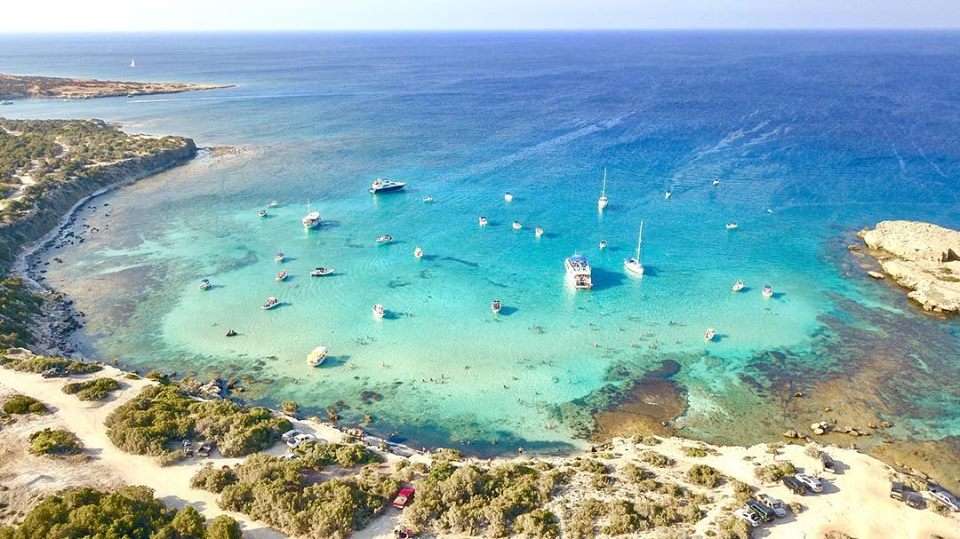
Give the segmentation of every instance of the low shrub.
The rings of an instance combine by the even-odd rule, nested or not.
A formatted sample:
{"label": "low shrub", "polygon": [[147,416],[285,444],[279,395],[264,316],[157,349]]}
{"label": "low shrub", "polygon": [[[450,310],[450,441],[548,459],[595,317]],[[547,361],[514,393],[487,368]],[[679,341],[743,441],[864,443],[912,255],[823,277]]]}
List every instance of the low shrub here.
{"label": "low shrub", "polygon": [[3,412],[13,415],[36,414],[43,414],[48,412],[47,406],[40,401],[30,396],[19,394],[15,394],[8,398],[3,404]]}
{"label": "low shrub", "polygon": [[696,464],[689,469],[687,473],[688,480],[695,484],[707,487],[712,488],[718,485],[724,480],[724,476],[714,468],[703,464]]}
{"label": "low shrub", "polygon": [[81,382],[77,382],[69,383],[63,386],[62,391],[68,394],[75,394],[81,401],[97,401],[105,399],[112,392],[121,388],[120,384],[116,379],[103,377]]}
{"label": "low shrub", "polygon": [[784,476],[793,474],[797,471],[794,465],[789,462],[779,462],[760,467],[754,470],[755,476],[760,480],[767,483],[776,482],[783,478]]}
{"label": "low shrub", "polygon": [[659,467],[665,467],[675,465],[675,460],[654,451],[645,451],[640,455],[640,459],[644,462],[651,465]]}
{"label": "low shrub", "polygon": [[37,356],[13,359],[15,358],[4,357],[0,365],[10,369],[23,372],[40,373],[52,369],[58,369],[69,374],[90,374],[103,370],[101,365],[58,357]]}
{"label": "low shrub", "polygon": [[60,456],[76,454],[83,450],[83,446],[78,437],[73,433],[67,430],[46,428],[31,434],[28,439],[30,446],[30,453],[37,455]]}
{"label": "low shrub", "polygon": [[694,446],[686,446],[682,448],[685,455],[689,457],[697,457],[695,458],[705,457],[718,454],[716,450],[708,447]]}
{"label": "low shrub", "polygon": [[716,537],[719,539],[750,539],[751,535],[751,527],[741,519],[731,516],[718,521],[718,527]]}

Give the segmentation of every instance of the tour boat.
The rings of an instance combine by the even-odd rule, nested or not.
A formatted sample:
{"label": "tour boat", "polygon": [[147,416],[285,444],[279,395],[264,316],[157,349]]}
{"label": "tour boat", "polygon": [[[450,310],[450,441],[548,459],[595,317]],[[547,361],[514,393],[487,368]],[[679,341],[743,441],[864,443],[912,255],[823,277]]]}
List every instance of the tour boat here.
{"label": "tour boat", "polygon": [[725,225],[726,230],[735,230],[738,228],[738,224],[735,222],[730,222]]}
{"label": "tour boat", "polygon": [[334,268],[329,268],[320,266],[315,268],[310,273],[311,276],[316,277],[321,277],[329,275],[335,272]]}
{"label": "tour boat", "polygon": [[601,194],[597,202],[598,210],[601,211],[605,209],[608,205],[608,198],[605,191],[606,185],[607,175],[606,168],[604,168],[603,171],[602,189]]}
{"label": "tour boat", "polygon": [[538,238],[542,237],[544,233],[544,229],[542,227],[538,226],[535,229],[535,237]]}
{"label": "tour boat", "polygon": [[774,292],[771,286],[767,285],[765,285],[762,290],[762,296],[765,298],[772,298],[774,294]]}
{"label": "tour boat", "polygon": [[302,223],[305,228],[310,229],[315,228],[320,225],[321,221],[321,217],[319,211],[309,211],[302,219]]}
{"label": "tour boat", "polygon": [[598,248],[601,250],[607,249],[608,243],[606,240],[600,240]]}
{"label": "tour boat", "polygon": [[588,289],[592,288],[592,271],[589,263],[586,257],[582,255],[576,254],[565,259],[565,267],[567,276],[570,278],[575,288],[580,289]]}
{"label": "tour boat", "polygon": [[433,197],[428,195],[428,196],[423,197],[422,201],[425,203],[430,203],[434,202],[434,201]]}
{"label": "tour boat", "polygon": [[494,314],[498,314],[501,310],[502,309],[502,305],[501,300],[497,299],[496,299],[491,302],[491,309]]}
{"label": "tour boat", "polygon": [[279,281],[283,281],[287,279],[288,275],[288,271],[281,271],[276,274],[275,280],[279,282]]}
{"label": "tour boat", "polygon": [[624,260],[624,267],[626,271],[634,275],[642,277],[644,273],[644,267],[641,262],[642,235],[643,229],[643,221],[641,221],[637,247],[635,257]]}
{"label": "tour boat", "polygon": [[209,279],[202,279],[200,283],[199,288],[204,291],[209,289],[213,286]]}
{"label": "tour boat", "polygon": [[741,280],[736,280],[731,289],[733,293],[734,292],[738,292],[742,291],[745,287],[745,283]]}
{"label": "tour boat", "polygon": [[664,193],[664,198],[665,200],[669,200],[672,196],[672,191],[668,190]]}
{"label": "tour boat", "polygon": [[401,190],[406,186],[405,182],[396,181],[384,178],[377,178],[372,183],[369,189],[370,194],[376,194],[386,192],[393,192]]}
{"label": "tour boat", "polygon": [[515,220],[514,222],[513,220],[512,226],[513,230],[518,231],[522,229],[522,225],[520,222]]}
{"label": "tour boat", "polygon": [[720,181],[719,178],[715,178],[712,183],[712,184],[714,187],[718,187],[720,185]]}
{"label": "tour boat", "polygon": [[267,298],[266,302],[260,307],[264,310],[268,310],[272,309],[276,307],[280,304],[279,300],[275,297],[271,297],[273,296]]}
{"label": "tour boat", "polygon": [[313,349],[307,357],[307,362],[310,366],[317,367],[323,364],[327,357],[328,353],[327,347],[321,345]]}
{"label": "tour boat", "polygon": [[379,244],[384,244],[392,242],[393,238],[390,234],[385,234],[378,237],[377,236],[376,242]]}
{"label": "tour boat", "polygon": [[263,218],[264,218],[268,216],[268,212],[266,210],[260,209],[262,210],[258,210],[257,213],[258,217]]}
{"label": "tour boat", "polygon": [[708,328],[704,334],[704,340],[707,342],[711,342],[715,340],[716,336],[716,331],[712,328]]}
{"label": "tour boat", "polygon": [[504,200],[507,202],[512,202],[513,198],[513,197],[512,193],[508,192],[507,191],[504,195]]}
{"label": "tour boat", "polygon": [[375,304],[372,308],[372,313],[375,318],[380,319],[384,318],[385,310],[383,304]]}
{"label": "tour boat", "polygon": [[419,246],[415,248],[414,253],[413,253],[415,258],[419,259],[423,257],[424,253],[422,249]]}
{"label": "tour boat", "polygon": [[275,262],[280,263],[284,262],[285,260],[285,256],[283,252],[277,252],[274,258]]}
{"label": "tour boat", "polygon": [[480,216],[478,220],[479,226],[483,227],[487,226],[488,222],[488,221],[484,216]]}

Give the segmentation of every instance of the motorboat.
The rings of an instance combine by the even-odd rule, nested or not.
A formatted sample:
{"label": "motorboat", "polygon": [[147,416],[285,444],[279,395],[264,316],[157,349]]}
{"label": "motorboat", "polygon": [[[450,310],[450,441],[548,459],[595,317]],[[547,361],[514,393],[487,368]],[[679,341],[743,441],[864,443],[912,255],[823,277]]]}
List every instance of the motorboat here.
{"label": "motorboat", "polygon": [[742,291],[745,287],[745,285],[744,281],[738,279],[731,287],[731,291],[735,293],[738,292]]}
{"label": "motorboat", "polygon": [[504,194],[504,200],[507,202],[512,202],[512,201],[514,197],[512,193],[508,192],[507,192],[505,193]]}
{"label": "motorboat", "polygon": [[480,216],[478,219],[479,227],[483,227],[487,226],[488,222],[487,218],[483,217],[485,216]]}
{"label": "motorboat", "polygon": [[377,178],[372,183],[369,189],[370,194],[375,194],[389,192],[393,192],[401,190],[406,186],[406,183],[385,178]]}
{"label": "motorboat", "polygon": [[200,290],[204,290],[204,291],[208,290],[212,288],[212,284],[210,280],[208,279],[202,279],[199,286]]}
{"label": "motorboat", "polygon": [[389,243],[393,241],[393,237],[392,236],[388,234],[383,234],[385,235],[378,236],[376,240],[377,244],[385,244]]}
{"label": "motorboat", "polygon": [[269,202],[268,207],[271,208],[275,208],[279,206],[279,202],[275,200],[273,200]]}
{"label": "motorboat", "polygon": [[512,224],[512,227],[514,231],[518,231],[522,229],[522,224],[518,221],[514,220]]}
{"label": "motorboat", "polygon": [[286,280],[288,276],[288,272],[286,271],[281,271],[276,274],[275,279],[277,282]]}
{"label": "motorboat", "polygon": [[627,272],[637,276],[642,277],[644,273],[644,267],[641,261],[642,238],[643,226],[643,221],[641,221],[636,252],[634,257],[624,260],[624,267]]}
{"label": "motorboat", "polygon": [[328,350],[327,347],[321,345],[313,349],[308,355],[306,360],[309,366],[317,367],[323,364],[327,358],[328,354]]}
{"label": "motorboat", "polygon": [[321,217],[319,211],[309,211],[302,219],[302,223],[305,228],[310,229],[315,228],[321,224]]}
{"label": "motorboat", "polygon": [[606,187],[607,175],[606,168],[604,168],[603,171],[602,190],[597,202],[598,210],[603,211],[608,205],[609,200],[606,194]]}
{"label": "motorboat", "polygon": [[260,210],[258,210],[257,213],[258,217],[262,218],[266,218],[268,216],[268,212],[266,210],[262,209]]}
{"label": "motorboat", "polygon": [[572,282],[573,286],[578,289],[588,289],[592,288],[592,270],[586,257],[582,255],[576,254],[565,259],[565,265],[566,273]]}
{"label": "motorboat", "polygon": [[725,225],[726,230],[730,231],[731,230],[735,230],[738,228],[738,224],[735,222],[730,222]]}
{"label": "motorboat", "polygon": [[310,275],[314,277],[321,277],[330,275],[334,273],[334,268],[330,268],[319,266],[310,271]]}
{"label": "motorboat", "polygon": [[433,197],[429,195],[423,197],[422,202],[425,203],[433,203],[434,201]]}
{"label": "motorboat", "polygon": [[668,190],[664,192],[664,198],[665,200],[669,200],[672,196],[672,191]]}
{"label": "motorboat", "polygon": [[600,250],[603,250],[607,248],[608,244],[609,243],[605,240],[600,240],[599,244],[598,246]]}
{"label": "motorboat", "polygon": [[269,310],[274,308],[278,306],[280,302],[277,297],[270,296],[272,297],[268,297],[264,304],[260,307],[264,310]]}
{"label": "motorboat", "polygon": [[415,258],[420,259],[424,256],[424,252],[419,246],[415,248],[414,253],[413,253]]}
{"label": "motorboat", "polygon": [[135,59],[132,58],[129,64],[130,69],[131,68],[135,68],[136,66],[136,64]]}
{"label": "motorboat", "polygon": [[542,227],[538,226],[535,229],[535,236],[536,238],[540,238],[542,237],[544,233],[544,229]]}
{"label": "motorboat", "polygon": [[277,252],[274,258],[275,262],[279,263],[283,263],[286,259],[286,258],[283,252]]}
{"label": "motorboat", "polygon": [[719,187],[720,185],[720,180],[719,178],[715,178],[712,182],[712,186],[715,187]]}
{"label": "motorboat", "polygon": [[774,292],[773,288],[769,285],[765,285],[762,290],[762,295],[763,297],[768,299],[773,297],[774,293]]}
{"label": "motorboat", "polygon": [[491,306],[491,310],[494,314],[498,314],[501,311],[502,307],[502,302],[498,299],[494,299],[491,303],[490,308]]}
{"label": "motorboat", "polygon": [[375,319],[383,319],[385,314],[385,307],[381,304],[375,304],[372,308],[372,313]]}
{"label": "motorboat", "polygon": [[709,328],[705,331],[704,336],[704,340],[707,342],[711,342],[715,340],[716,338],[716,330],[713,328]]}
{"label": "motorboat", "polygon": [[0,101],[0,105],[6,106],[13,105],[14,103],[13,101],[7,100],[2,100],[4,101]]}

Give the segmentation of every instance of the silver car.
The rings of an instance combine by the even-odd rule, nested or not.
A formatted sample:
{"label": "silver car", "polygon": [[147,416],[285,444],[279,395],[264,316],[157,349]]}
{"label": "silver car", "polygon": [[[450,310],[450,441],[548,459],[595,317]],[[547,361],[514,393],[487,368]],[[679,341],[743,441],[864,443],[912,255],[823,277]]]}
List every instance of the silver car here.
{"label": "silver car", "polygon": [[802,473],[798,473],[794,476],[797,480],[806,486],[812,491],[816,493],[821,493],[823,490],[823,486],[821,481],[819,478],[806,474]]}
{"label": "silver car", "polygon": [[954,512],[960,511],[960,505],[958,505],[957,500],[948,492],[941,490],[932,490],[930,493],[934,500]]}
{"label": "silver car", "polygon": [[752,527],[756,527],[760,525],[761,521],[756,515],[746,508],[741,508],[734,513],[734,516],[748,523]]}
{"label": "silver car", "polygon": [[766,494],[759,494],[754,498],[761,504],[773,511],[778,518],[782,518],[786,516],[786,506],[781,500],[774,498]]}

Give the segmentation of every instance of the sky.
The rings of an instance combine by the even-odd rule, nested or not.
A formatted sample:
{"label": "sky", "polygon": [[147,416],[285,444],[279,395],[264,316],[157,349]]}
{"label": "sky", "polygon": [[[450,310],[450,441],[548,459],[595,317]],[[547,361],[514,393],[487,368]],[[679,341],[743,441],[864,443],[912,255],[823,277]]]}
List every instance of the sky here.
{"label": "sky", "polygon": [[670,29],[897,28],[960,28],[960,0],[465,0],[53,0],[15,1],[0,6],[0,33],[25,32],[108,32],[254,30],[383,30]]}

